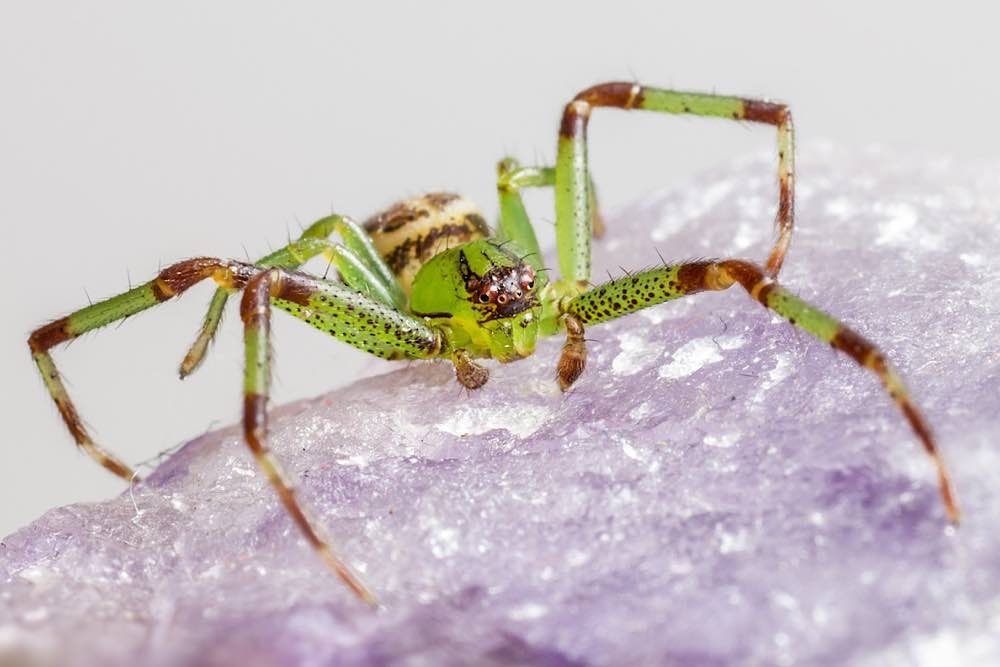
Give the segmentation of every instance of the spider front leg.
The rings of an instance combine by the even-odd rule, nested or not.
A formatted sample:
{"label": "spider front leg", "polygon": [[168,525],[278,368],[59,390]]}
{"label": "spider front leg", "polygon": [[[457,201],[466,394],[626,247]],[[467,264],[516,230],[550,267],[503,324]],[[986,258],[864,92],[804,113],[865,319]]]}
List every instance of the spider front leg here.
{"label": "spider front leg", "polygon": [[[334,214],[317,221],[304,230],[299,239],[258,260],[254,265],[261,268],[277,267],[295,270],[316,255],[323,254],[337,269],[346,284],[385,303],[401,308],[405,307],[406,297],[391,271],[373,245],[370,237],[348,217]],[[217,331],[230,292],[220,287],[214,294],[198,335],[180,364],[180,378],[188,376],[200,366]],[[343,241],[343,245],[331,243],[326,238],[337,233]]]}
{"label": "spider front leg", "polygon": [[745,289],[749,296],[799,328],[846,354],[858,364],[872,371],[879,379],[900,410],[935,465],[941,497],[948,517],[954,524],[959,522],[960,514],[946,467],[926,421],[912,400],[904,383],[875,345],[833,317],[813,306],[781,286],[767,275],[764,269],[748,260],[726,260],[690,262],[648,270],[605,283],[568,300],[562,307],[567,316],[574,318],[583,326],[599,324],[669,300],[708,290],[725,290],[737,282]]}
{"label": "spider front leg", "polygon": [[373,355],[389,359],[424,359],[438,356],[444,346],[443,336],[418,319],[348,287],[281,268],[272,268],[261,272],[249,281],[244,291],[240,311],[244,327],[245,364],[244,381],[244,431],[246,443],[286,509],[311,546],[350,589],[356,595],[368,604],[377,605],[376,599],[335,553],[332,544],[299,500],[292,480],[282,469],[268,444],[267,413],[271,373],[271,346],[270,335],[271,303],[318,329]]}
{"label": "spider front leg", "polygon": [[710,94],[684,92],[654,88],[627,82],[613,82],[598,85],[581,92],[565,107],[560,127],[555,172],[556,202],[556,222],[561,278],[569,287],[584,285],[590,280],[591,194],[588,183],[590,178],[587,153],[587,130],[590,114],[594,107],[613,107],[628,110],[636,109],[675,114],[687,114],[763,123],[776,126],[778,134],[778,202],[776,220],[779,235],[766,262],[766,276],[777,277],[791,239],[794,215],[794,141],[791,114],[786,105],[765,101]]}
{"label": "spider front leg", "polygon": [[195,258],[174,264],[162,270],[153,280],[119,295],[91,305],[39,328],[30,335],[28,344],[41,376],[67,427],[79,448],[104,467],[127,481],[137,479],[132,469],[118,458],[94,442],[84,425],[66,389],[49,351],[52,348],[88,332],[155,306],[180,294],[196,283],[211,277],[223,288],[237,289],[243,286],[255,269],[242,263],[212,258]]}

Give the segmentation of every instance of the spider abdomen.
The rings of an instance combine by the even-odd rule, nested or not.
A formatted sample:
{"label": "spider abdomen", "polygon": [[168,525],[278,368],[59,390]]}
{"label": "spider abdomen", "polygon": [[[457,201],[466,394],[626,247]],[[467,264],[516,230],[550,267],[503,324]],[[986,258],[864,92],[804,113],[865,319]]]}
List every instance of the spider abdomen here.
{"label": "spider abdomen", "polygon": [[480,210],[472,201],[452,193],[429,193],[423,196],[402,201],[368,219],[363,226],[372,239],[375,246],[397,278],[406,294],[410,294],[414,276],[429,259],[450,247],[490,236],[490,231]]}

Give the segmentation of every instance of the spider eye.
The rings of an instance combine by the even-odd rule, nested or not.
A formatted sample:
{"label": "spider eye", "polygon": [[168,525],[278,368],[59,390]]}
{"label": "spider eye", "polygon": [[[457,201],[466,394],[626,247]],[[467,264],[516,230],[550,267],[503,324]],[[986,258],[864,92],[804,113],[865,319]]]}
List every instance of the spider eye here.
{"label": "spider eye", "polygon": [[478,299],[480,303],[484,303],[484,304],[489,302],[489,297],[487,294],[483,293],[479,295]]}
{"label": "spider eye", "polygon": [[531,279],[527,281],[526,286],[528,290],[529,290],[533,289],[534,285],[534,281],[535,280]]}

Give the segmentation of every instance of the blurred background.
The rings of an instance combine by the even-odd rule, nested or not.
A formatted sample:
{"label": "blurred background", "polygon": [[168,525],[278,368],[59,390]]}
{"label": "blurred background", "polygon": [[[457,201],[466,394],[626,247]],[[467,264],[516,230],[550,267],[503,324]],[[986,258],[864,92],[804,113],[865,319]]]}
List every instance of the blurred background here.
{"label": "blurred background", "polygon": [[[29,358],[25,338],[41,323],[152,277],[159,266],[190,255],[259,256],[331,209],[361,218],[401,197],[433,189],[460,190],[494,216],[494,162],[509,153],[529,163],[552,161],[561,106],[579,89],[607,79],[635,79],[662,86],[782,99],[793,106],[803,162],[811,144],[821,139],[849,148],[878,144],[907,155],[945,155],[967,160],[998,156],[997,16],[987,3],[949,3],[947,11],[922,9],[909,2],[771,3],[519,2],[473,6],[466,2],[267,3],[175,1],[154,6],[129,2],[64,2],[4,2],[0,10],[0,227],[7,285],[2,297],[0,343],[0,535],[9,533],[56,505],[109,497],[125,486],[75,450]],[[212,289],[203,285],[180,300],[54,351],[79,408],[99,441],[134,464],[240,416],[241,334],[233,309],[203,369],[180,383],[176,368],[199,323]],[[592,124],[591,155],[602,199],[609,210],[654,188],[676,186],[705,167],[773,147],[773,129],[712,120],[600,111]],[[276,403],[318,394],[352,381],[367,357],[281,314],[276,320]],[[533,193],[528,200],[540,229],[551,229],[551,194]]]}

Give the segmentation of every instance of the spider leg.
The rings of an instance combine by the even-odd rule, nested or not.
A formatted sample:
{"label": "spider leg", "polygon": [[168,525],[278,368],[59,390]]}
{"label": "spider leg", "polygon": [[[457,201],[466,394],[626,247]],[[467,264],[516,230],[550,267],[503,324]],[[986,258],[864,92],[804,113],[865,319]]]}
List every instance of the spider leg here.
{"label": "spider leg", "polygon": [[[405,307],[406,297],[393,274],[373,245],[369,236],[348,217],[334,214],[318,220],[304,230],[299,239],[258,260],[255,265],[262,268],[280,267],[295,269],[322,252],[335,265],[347,284],[386,303],[400,308]],[[202,362],[216,333],[229,297],[229,291],[220,287],[214,294],[200,330],[180,365],[180,377],[184,378],[196,370]],[[324,240],[335,232],[343,240],[343,245],[333,245]]]}
{"label": "spider leg", "polygon": [[95,303],[39,328],[30,335],[28,342],[31,353],[46,386],[72,436],[79,447],[101,465],[125,480],[136,478],[132,469],[111,453],[95,443],[87,431],[67,391],[49,351],[54,346],[73,339],[86,332],[123,319],[159,304],[183,292],[196,283],[210,277],[225,289],[237,289],[243,286],[256,269],[240,262],[202,257],[179,262],[164,269],[153,280],[111,298]]}
{"label": "spider leg", "polygon": [[[406,307],[407,299],[395,276],[383,259],[367,233],[349,217],[333,214],[317,221],[304,230],[300,238],[301,241],[325,239],[333,234],[338,234],[343,243],[341,247],[347,251],[361,264],[365,267],[370,275],[368,282],[376,285],[378,293],[389,294],[378,298],[389,305],[401,308]],[[301,248],[293,243],[261,259],[257,266],[269,268],[274,267],[294,269],[301,265],[310,258],[303,255]]]}
{"label": "spider leg", "polygon": [[244,324],[245,362],[244,389],[245,394],[243,419],[245,441],[259,466],[277,493],[282,504],[312,547],[358,597],[374,607],[377,603],[375,597],[350,570],[334,552],[331,542],[320,534],[318,526],[298,500],[294,485],[270,449],[268,442],[266,406],[269,394],[270,374],[270,299],[281,295],[284,283],[278,270],[272,269],[261,273],[251,281],[244,293],[241,305],[241,318]]}
{"label": "spider leg", "polygon": [[246,443],[275,490],[284,506],[310,544],[348,587],[360,598],[373,606],[377,604],[375,597],[336,555],[329,539],[322,535],[319,526],[299,501],[293,483],[269,448],[267,428],[267,406],[271,373],[270,330],[271,302],[313,326],[370,353],[386,358],[428,358],[436,355],[442,348],[442,336],[418,319],[395,310],[384,303],[344,286],[280,268],[272,268],[252,277],[244,291],[240,312],[244,327],[245,361],[244,390],[244,430]]}
{"label": "spider leg", "polygon": [[591,197],[589,193],[589,173],[586,136],[590,113],[594,107],[613,107],[628,110],[636,109],[668,113],[715,117],[770,124],[777,128],[779,194],[776,221],[778,236],[767,260],[765,274],[773,278],[777,276],[790,243],[794,216],[794,140],[791,113],[785,105],[766,101],[710,94],[684,92],[654,88],[627,82],[603,83],[580,92],[564,109],[559,134],[556,169],[556,226],[562,279],[571,283],[584,284],[590,277]]}
{"label": "spider leg", "polygon": [[857,363],[875,373],[900,410],[935,465],[941,497],[948,517],[954,523],[959,523],[960,513],[945,464],[926,421],[912,400],[904,383],[875,345],[833,317],[813,306],[775,282],[762,267],[750,261],[730,259],[714,261],[701,261],[662,266],[600,285],[569,300],[561,309],[583,326],[598,324],[673,299],[708,290],[724,290],[736,283],[740,284],[752,298],[798,327],[847,355]]}
{"label": "spider leg", "polygon": [[567,313],[561,317],[567,335],[566,340],[562,348],[557,368],[557,378],[562,391],[567,391],[583,372],[586,365],[587,352],[583,324],[579,317],[571,313]]}
{"label": "spider leg", "polygon": [[451,357],[455,370],[457,381],[464,387],[469,390],[479,389],[488,381],[489,375],[488,369],[474,361],[465,350],[459,349],[452,353]]}
{"label": "spider leg", "polygon": [[[126,318],[175,297],[207,277],[226,290],[246,289],[240,313],[245,327],[245,397],[244,422],[247,443],[287,509],[313,547],[359,597],[374,605],[374,597],[355,579],[320,535],[295,497],[294,489],[266,445],[266,406],[270,376],[269,324],[271,302],[318,328],[358,348],[385,359],[436,357],[446,345],[442,334],[426,325],[421,319],[406,314],[380,300],[377,287],[371,296],[344,285],[322,280],[280,268],[263,269],[241,262],[202,257],[179,262],[162,270],[153,280],[112,298],[91,305],[35,330],[27,342],[46,386],[77,445],[106,469],[129,481],[136,479],[131,468],[92,440],[64,386],[49,350],[86,332]],[[344,279],[371,287],[363,262],[345,264]],[[338,246],[322,239],[306,239],[322,252],[333,251]]]}
{"label": "spider leg", "polygon": [[[499,234],[501,239],[514,241],[531,255],[526,261],[538,271],[541,267],[541,256],[537,240],[522,200],[521,189],[529,187],[553,187],[556,181],[556,171],[554,167],[522,166],[513,158],[507,157],[497,163],[497,188],[500,207]],[[589,187],[591,226],[593,235],[599,238],[604,234],[606,227],[599,210],[595,185],[591,181]]]}

